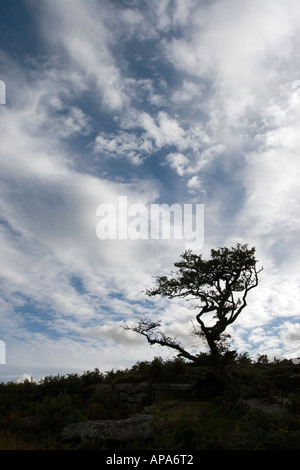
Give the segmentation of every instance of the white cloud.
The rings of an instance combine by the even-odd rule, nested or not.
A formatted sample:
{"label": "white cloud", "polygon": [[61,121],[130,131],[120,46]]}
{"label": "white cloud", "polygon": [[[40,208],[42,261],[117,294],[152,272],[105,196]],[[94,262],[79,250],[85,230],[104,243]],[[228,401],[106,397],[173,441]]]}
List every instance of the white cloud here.
{"label": "white cloud", "polygon": [[22,383],[26,381],[32,382],[34,380],[32,376],[30,375],[32,374],[25,373],[23,374],[19,377],[14,380],[13,381],[13,382],[18,383]]}
{"label": "white cloud", "polygon": [[292,345],[293,348],[297,347],[297,352],[299,351],[300,345],[300,324],[298,323],[285,322],[285,323],[281,328],[282,334],[281,332],[282,339],[284,342],[286,347],[290,347]]}
{"label": "white cloud", "polygon": [[172,100],[177,104],[183,102],[183,103],[187,103],[190,105],[198,101],[198,103],[203,96],[204,91],[204,87],[203,85],[199,85],[190,81],[186,79],[184,79],[181,87],[173,92],[172,96]]}
{"label": "white cloud", "polygon": [[140,165],[145,157],[145,156],[150,154],[153,148],[152,141],[143,137],[138,138],[135,134],[122,131],[117,134],[112,136],[101,133],[96,137],[94,146],[95,152],[101,155],[106,155],[110,157],[116,157],[123,158],[125,157],[135,165]]}
{"label": "white cloud", "polygon": [[189,180],[187,184],[187,188],[188,187],[190,192],[201,192],[203,191],[202,187],[202,183],[197,175],[196,175],[189,179]]}
{"label": "white cloud", "polygon": [[[218,133],[220,140],[228,128],[233,132],[232,126],[236,126],[239,134],[249,131],[243,125],[249,126],[248,113],[258,113],[265,107],[269,97],[279,92],[273,88],[278,86],[278,78],[281,72],[281,67],[287,67],[297,43],[296,37],[299,26],[299,5],[293,0],[283,4],[277,1],[255,2],[244,4],[236,0],[230,0],[206,5],[199,4],[197,10],[193,12],[189,19],[189,28],[182,37],[163,40],[165,55],[181,73],[187,71],[194,81],[203,79],[211,83],[213,92],[210,96],[211,100],[201,103],[201,98],[194,93],[194,99],[202,104],[202,109],[207,112],[212,132]],[[185,94],[185,86],[182,93]]]}
{"label": "white cloud", "polygon": [[105,26],[105,17],[106,11],[98,1],[88,0],[84,4],[78,0],[70,1],[47,0],[41,7],[41,30],[48,44],[52,46],[54,53],[59,53],[63,50],[71,64],[76,67],[86,85],[94,82],[101,97],[102,105],[112,110],[119,110],[127,99],[123,89],[122,79],[119,68],[110,50],[114,40],[113,33]]}
{"label": "white cloud", "polygon": [[185,131],[181,127],[179,123],[174,119],[169,117],[166,113],[162,111],[158,113],[156,121],[152,116],[145,112],[141,113],[140,118],[139,125],[144,129],[146,137],[154,140],[156,147],[160,148],[167,145],[176,145],[180,148],[185,147]]}
{"label": "white cloud", "polygon": [[[100,155],[104,155],[116,158],[126,157],[134,164],[140,164],[146,159],[150,159],[153,152],[162,150],[166,151],[171,147],[175,147],[179,151],[167,153],[164,162],[168,164],[181,176],[194,173],[198,171],[215,157],[224,151],[224,145],[211,143],[210,139],[201,125],[196,125],[187,130],[181,127],[178,121],[162,111],[153,116],[145,112],[138,112],[133,110],[132,115],[127,116],[122,122],[122,127],[125,129],[111,134],[101,132],[96,138],[94,144],[95,152]],[[191,160],[186,156],[182,152],[187,150],[196,154],[191,156]]]}
{"label": "white cloud", "polygon": [[165,162],[166,161],[170,166],[170,167],[174,169],[179,176],[183,176],[186,172],[186,167],[187,167],[189,163],[189,159],[184,155],[180,153],[171,153],[166,156]]}
{"label": "white cloud", "polygon": [[90,131],[90,118],[84,114],[84,112],[80,108],[72,106],[70,109],[68,114],[58,119],[58,135],[63,138],[72,136],[75,134],[89,135]]}

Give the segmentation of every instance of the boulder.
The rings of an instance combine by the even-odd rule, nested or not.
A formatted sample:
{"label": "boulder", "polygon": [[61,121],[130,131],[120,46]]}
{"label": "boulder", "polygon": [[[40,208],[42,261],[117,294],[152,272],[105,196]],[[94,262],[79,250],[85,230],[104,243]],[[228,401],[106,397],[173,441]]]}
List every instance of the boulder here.
{"label": "boulder", "polygon": [[277,417],[284,417],[289,415],[288,410],[282,405],[278,403],[270,403],[267,401],[263,399],[255,398],[251,398],[253,399],[249,399],[241,400],[239,401],[239,405],[244,408],[254,411],[261,411],[269,415]]}
{"label": "boulder", "polygon": [[137,414],[127,419],[115,420],[92,420],[70,424],[63,429],[61,437],[63,441],[77,441],[83,438],[110,441],[127,442],[137,440],[135,439],[144,440],[148,439],[153,435],[152,426],[152,416],[145,414]]}

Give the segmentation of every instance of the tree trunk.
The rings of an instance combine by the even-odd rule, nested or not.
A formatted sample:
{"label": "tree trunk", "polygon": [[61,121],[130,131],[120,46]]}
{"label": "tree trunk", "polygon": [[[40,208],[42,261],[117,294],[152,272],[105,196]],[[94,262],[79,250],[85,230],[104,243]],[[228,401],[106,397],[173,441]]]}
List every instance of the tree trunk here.
{"label": "tree trunk", "polygon": [[226,402],[232,402],[237,399],[239,394],[237,385],[234,380],[229,370],[228,369],[228,365],[225,357],[219,354],[213,357],[212,364],[212,371],[217,380],[219,380],[223,387],[224,398]]}

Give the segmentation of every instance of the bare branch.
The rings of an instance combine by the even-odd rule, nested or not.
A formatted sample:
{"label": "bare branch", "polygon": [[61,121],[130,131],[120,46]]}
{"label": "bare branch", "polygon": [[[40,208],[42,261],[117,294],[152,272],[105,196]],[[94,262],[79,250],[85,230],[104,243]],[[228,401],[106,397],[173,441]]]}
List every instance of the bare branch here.
{"label": "bare branch", "polygon": [[183,348],[180,345],[176,340],[169,337],[164,333],[160,331],[155,331],[158,327],[162,326],[160,322],[154,322],[147,319],[143,318],[137,321],[137,327],[128,327],[127,325],[123,328],[126,330],[131,330],[136,332],[146,337],[149,344],[152,345],[157,344],[168,347],[175,350],[179,353],[179,357],[183,357],[194,362],[197,361],[197,356],[191,354]]}

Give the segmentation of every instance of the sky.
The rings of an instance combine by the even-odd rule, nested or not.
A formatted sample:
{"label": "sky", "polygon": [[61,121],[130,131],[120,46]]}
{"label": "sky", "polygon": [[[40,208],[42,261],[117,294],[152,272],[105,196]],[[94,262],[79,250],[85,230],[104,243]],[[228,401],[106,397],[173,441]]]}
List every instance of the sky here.
{"label": "sky", "polygon": [[161,239],[120,237],[101,239],[97,234],[99,207],[117,207],[121,196],[131,208],[178,204],[204,208],[203,242],[197,253],[208,259],[212,248],[235,246],[239,243],[255,246],[259,267],[265,268],[259,275],[259,285],[248,294],[248,305],[228,331],[232,337],[232,346],[240,354],[247,353],[253,358],[266,353],[271,360],[300,357],[300,193],[299,189],[300,167],[300,3],[296,0],[250,0],[2,0],[0,6],[0,79],[5,85],[5,103],[0,104],[0,261],[0,339],[5,346],[6,360],[0,367],[0,382],[29,376],[36,380],[49,375],[80,373],[97,368],[101,371],[130,367],[139,361],[174,357],[174,351],[156,346],[150,347],[143,337],[122,327],[144,316],[161,321],[166,333],[181,340],[184,346],[207,350],[190,335],[195,313],[184,300],[147,297],[144,290],[153,287],[156,276],[169,274],[185,249],[186,239]]}

